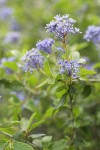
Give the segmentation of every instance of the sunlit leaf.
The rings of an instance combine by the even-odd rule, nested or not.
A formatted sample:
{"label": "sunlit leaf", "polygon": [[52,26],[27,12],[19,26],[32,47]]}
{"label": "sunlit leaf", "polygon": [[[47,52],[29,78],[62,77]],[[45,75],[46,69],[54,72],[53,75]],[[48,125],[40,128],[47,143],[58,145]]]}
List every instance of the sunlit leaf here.
{"label": "sunlit leaf", "polygon": [[36,114],[37,113],[33,113],[30,118],[28,122],[27,128],[29,131],[32,125],[34,117],[35,119]]}
{"label": "sunlit leaf", "polygon": [[14,62],[4,62],[3,64],[4,66],[13,70],[16,71],[18,70],[18,67],[16,63]]}
{"label": "sunlit leaf", "polygon": [[48,75],[52,77],[53,77],[53,73],[52,72],[48,61],[46,60],[44,63],[44,72]]}
{"label": "sunlit leaf", "polygon": [[34,150],[34,148],[28,144],[16,141],[14,141],[14,150]]}
{"label": "sunlit leaf", "polygon": [[80,71],[79,75],[81,76],[92,75],[97,73],[93,70],[87,70],[84,68],[83,67]]}
{"label": "sunlit leaf", "polygon": [[6,142],[1,140],[0,141],[0,150],[4,150],[4,148],[6,144]]}

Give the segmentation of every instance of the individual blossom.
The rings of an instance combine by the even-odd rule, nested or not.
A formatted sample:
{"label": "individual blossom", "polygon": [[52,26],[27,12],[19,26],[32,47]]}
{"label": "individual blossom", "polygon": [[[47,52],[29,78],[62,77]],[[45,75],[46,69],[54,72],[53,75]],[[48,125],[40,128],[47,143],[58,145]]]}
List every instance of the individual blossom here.
{"label": "individual blossom", "polygon": [[62,16],[58,15],[53,18],[56,20],[52,20],[49,24],[46,25],[47,32],[51,32],[52,33],[57,37],[62,39],[69,34],[72,33],[72,34],[81,33],[79,29],[79,28],[74,27],[74,25],[76,21],[74,19],[70,18],[69,19],[69,15],[64,15]]}
{"label": "individual blossom", "polygon": [[24,72],[30,71],[31,73],[34,69],[39,68],[41,68],[43,66],[43,62],[44,58],[43,57],[39,51],[36,49],[35,48],[31,49],[31,50],[26,52],[26,55],[25,53],[23,57],[22,55],[21,62],[22,60],[22,65],[21,66],[22,70],[26,71]]}
{"label": "individual blossom", "polygon": [[54,42],[55,41],[51,38],[46,38],[48,39],[45,39],[42,41],[37,42],[36,46],[38,50],[43,50],[45,53],[50,54],[51,54],[52,50],[52,46]]}
{"label": "individual blossom", "polygon": [[5,45],[6,44],[11,43],[17,43],[21,37],[21,34],[18,32],[13,32],[15,31],[11,32],[8,32],[5,37],[4,40]]}
{"label": "individual blossom", "polygon": [[69,77],[77,78],[79,76],[77,75],[81,66],[79,62],[78,64],[78,61],[74,60],[69,61],[65,60],[59,60],[58,63],[60,66],[59,73],[61,74],[65,74]]}
{"label": "individual blossom", "polygon": [[100,26],[88,26],[88,27],[84,36],[84,40],[85,38],[88,42],[91,41],[96,45],[96,46],[100,44]]}

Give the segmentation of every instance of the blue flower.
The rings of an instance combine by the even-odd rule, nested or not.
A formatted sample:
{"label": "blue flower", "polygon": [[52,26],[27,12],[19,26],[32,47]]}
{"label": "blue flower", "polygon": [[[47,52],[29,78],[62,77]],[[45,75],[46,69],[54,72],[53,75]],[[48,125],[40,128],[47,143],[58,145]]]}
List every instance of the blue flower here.
{"label": "blue flower", "polygon": [[100,26],[88,26],[88,27],[84,36],[84,40],[85,38],[88,42],[91,41],[97,46],[99,43],[100,45]]}
{"label": "blue flower", "polygon": [[75,27],[74,26],[74,25],[76,21],[74,19],[70,18],[69,19],[69,15],[63,15],[62,17],[59,15],[58,15],[53,18],[56,20],[52,20],[49,24],[46,25],[47,32],[55,33],[54,34],[54,35],[61,38],[61,39],[65,38],[63,37],[66,36],[70,33],[74,34],[79,33],[81,33],[79,29]]}
{"label": "blue flower", "polygon": [[38,50],[43,50],[45,53],[50,54],[51,54],[52,50],[51,49],[52,45],[54,42],[55,41],[51,38],[46,38],[48,39],[45,39],[42,41],[37,42],[36,46]]}
{"label": "blue flower", "polygon": [[11,17],[11,16],[13,13],[13,9],[9,7],[3,7],[0,11],[0,19],[5,20],[10,17]]}
{"label": "blue flower", "polygon": [[7,43],[5,44],[10,43],[14,43],[19,42],[17,41],[21,38],[21,34],[20,33],[16,31],[17,32],[8,32],[5,37],[4,39],[4,43]]}
{"label": "blue flower", "polygon": [[66,60],[59,60],[58,63],[60,66],[59,73],[62,74],[66,74],[68,76],[72,76],[74,78],[78,77],[77,74],[79,71],[79,69],[81,65],[75,60],[68,61]]}
{"label": "blue flower", "polygon": [[0,5],[2,5],[6,3],[6,0],[0,0]]}
{"label": "blue flower", "polygon": [[36,49],[35,48],[31,49],[29,52],[28,50],[24,56],[23,55],[21,59],[22,63],[21,67],[25,72],[30,71],[31,73],[34,69],[39,68],[41,68],[43,66],[43,62],[44,58],[43,57],[39,51]]}

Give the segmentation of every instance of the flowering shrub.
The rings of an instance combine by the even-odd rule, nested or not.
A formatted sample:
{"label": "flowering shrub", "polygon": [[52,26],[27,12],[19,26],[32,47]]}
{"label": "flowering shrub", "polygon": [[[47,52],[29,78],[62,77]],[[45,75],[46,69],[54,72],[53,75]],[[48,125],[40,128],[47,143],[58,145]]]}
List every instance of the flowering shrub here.
{"label": "flowering shrub", "polygon": [[[0,91],[0,100],[1,106],[0,115],[1,119],[0,124],[0,150],[71,150],[92,150],[96,149],[99,150],[99,137],[100,113],[99,108],[100,90],[99,81],[100,63],[91,63],[91,57],[83,55],[81,49],[86,49],[91,45],[84,40],[92,41],[99,49],[99,26],[89,26],[86,31],[84,38],[80,29],[76,27],[76,21],[68,15],[56,15],[52,21],[44,27],[46,31],[40,39],[39,41],[37,37],[42,32],[37,32],[35,21],[32,24],[36,30],[36,34],[34,37],[34,44],[28,44],[31,39],[31,24],[26,27],[30,30],[30,34],[24,31],[25,23],[20,26],[21,20],[18,24],[12,13],[5,16],[10,19],[8,24],[10,31],[4,34],[2,47],[6,46],[3,53],[1,50],[2,57],[0,59],[0,80],[1,84]],[[80,43],[71,43],[73,36],[73,38],[81,37],[85,42]],[[0,0],[0,5],[6,6],[6,0]],[[33,8],[37,10],[39,6],[37,6],[38,1],[31,2],[35,4],[36,8]],[[30,13],[26,11],[26,16],[30,18],[29,13],[33,14],[30,9]],[[23,2],[20,2],[22,8],[23,7]],[[93,52],[89,51],[89,55]],[[20,14],[20,7],[18,12]],[[8,53],[7,48],[10,49]],[[29,35],[30,39],[27,39]],[[99,50],[94,53],[99,52]]]}

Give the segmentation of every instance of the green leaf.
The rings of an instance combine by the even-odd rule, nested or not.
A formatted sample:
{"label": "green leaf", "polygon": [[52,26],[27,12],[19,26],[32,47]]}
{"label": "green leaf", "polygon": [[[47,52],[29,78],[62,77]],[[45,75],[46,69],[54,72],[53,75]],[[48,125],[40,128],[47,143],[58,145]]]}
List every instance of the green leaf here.
{"label": "green leaf", "polygon": [[81,94],[84,98],[89,96],[91,94],[92,90],[92,86],[90,85],[85,85],[84,88],[83,92]]}
{"label": "green leaf", "polygon": [[46,119],[50,117],[52,117],[52,116],[54,109],[53,107],[50,107],[46,112],[43,118]]}
{"label": "green leaf", "polygon": [[20,139],[23,133],[23,130],[18,130],[13,136],[13,137],[15,140]]}
{"label": "green leaf", "polygon": [[34,134],[27,136],[30,137],[33,139],[39,138],[45,136],[45,134]]}
{"label": "green leaf", "polygon": [[69,94],[72,96],[78,95],[80,91],[78,87],[77,88],[77,84],[74,84],[70,86],[69,89]]}
{"label": "green leaf", "polygon": [[19,58],[20,56],[20,52],[17,50],[11,50],[10,52],[15,58]]}
{"label": "green leaf", "polygon": [[95,69],[96,68],[100,68],[100,63],[96,63],[93,67]]}
{"label": "green leaf", "polygon": [[28,144],[16,141],[14,141],[14,150],[34,150],[34,148]]}
{"label": "green leaf", "polygon": [[52,136],[46,136],[44,137],[43,137],[41,141],[43,145],[44,148],[48,148],[51,144],[52,138]]}
{"label": "green leaf", "polygon": [[16,71],[18,70],[18,66],[17,66],[16,62],[4,62],[3,64],[4,66],[13,70]]}
{"label": "green leaf", "polygon": [[59,104],[58,105],[57,107],[56,105],[56,109],[57,109],[64,105],[66,101],[66,96],[68,95],[64,94],[61,99]]}
{"label": "green leaf", "polygon": [[29,131],[32,125],[34,117],[35,119],[36,114],[37,113],[33,113],[30,118],[28,122],[27,128]]}
{"label": "green leaf", "polygon": [[46,136],[44,137],[43,137],[41,141],[43,142],[41,143],[46,143],[51,141],[52,140],[52,136]]}
{"label": "green leaf", "polygon": [[20,124],[20,121],[10,121],[12,122],[3,123],[5,124],[0,124],[0,128],[6,128]]}
{"label": "green leaf", "polygon": [[34,84],[34,86],[37,85],[38,81],[36,76],[32,74],[33,75],[28,76],[27,80],[28,84],[33,86]]}
{"label": "green leaf", "polygon": [[56,91],[56,95],[59,99],[60,98],[68,91],[63,87],[61,87],[57,89]]}
{"label": "green leaf", "polygon": [[54,142],[51,148],[51,150],[65,150],[66,148],[66,144],[67,146],[66,140],[62,139],[61,140]]}
{"label": "green leaf", "polygon": [[34,105],[33,100],[29,100],[25,102],[27,103],[24,104],[24,108],[25,108],[32,112],[34,111]]}
{"label": "green leaf", "polygon": [[30,131],[42,124],[44,121],[45,120],[41,120],[35,123],[31,126],[29,131]]}
{"label": "green leaf", "polygon": [[88,70],[84,68],[82,68],[79,73],[79,76],[83,76],[96,74],[97,73],[93,70]]}
{"label": "green leaf", "polygon": [[0,79],[4,78],[5,72],[4,68],[0,68]]}
{"label": "green leaf", "polygon": [[79,60],[80,56],[80,53],[77,51],[75,51],[71,53],[72,59],[77,60]]}
{"label": "green leaf", "polygon": [[77,119],[75,120],[74,121],[74,128],[79,128],[81,125],[82,120],[78,119]]}
{"label": "green leaf", "polygon": [[53,77],[53,72],[52,74],[51,69],[48,61],[46,60],[44,63],[44,72],[48,75],[52,77]]}
{"label": "green leaf", "polygon": [[22,118],[21,121],[21,128],[23,131],[27,131],[28,122],[29,121],[24,118]]}
{"label": "green leaf", "polygon": [[41,141],[37,139],[36,139],[32,141],[32,143],[34,146],[34,148],[39,149],[41,150],[43,147]]}
{"label": "green leaf", "polygon": [[47,82],[48,80],[48,84],[54,84],[55,82],[55,78],[48,78]]}
{"label": "green leaf", "polygon": [[74,118],[76,119],[80,114],[80,107],[79,106],[75,106],[73,109]]}
{"label": "green leaf", "polygon": [[4,150],[5,145],[6,145],[5,141],[0,140],[0,150]]}
{"label": "green leaf", "polygon": [[43,86],[48,83],[48,79],[47,79],[41,83],[36,87],[39,88]]}

